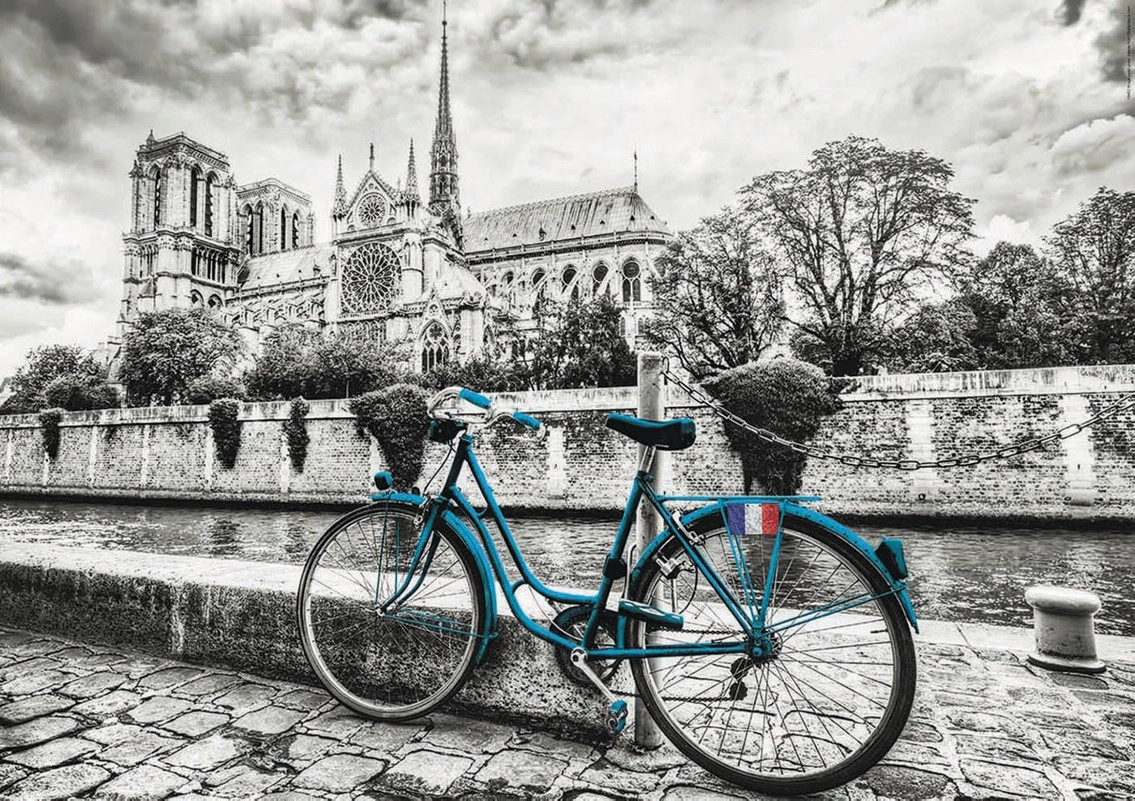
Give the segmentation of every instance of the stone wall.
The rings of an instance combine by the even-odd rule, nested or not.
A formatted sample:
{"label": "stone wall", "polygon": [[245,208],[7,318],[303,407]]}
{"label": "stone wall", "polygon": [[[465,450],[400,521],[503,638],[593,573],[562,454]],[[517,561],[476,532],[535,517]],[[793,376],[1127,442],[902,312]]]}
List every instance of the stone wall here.
{"label": "stone wall", "polygon": [[[36,415],[0,417],[0,495],[60,495],[280,503],[356,503],[366,499],[370,473],[385,466],[375,441],[357,433],[345,401],[312,402],[307,425],[311,440],[304,472],[291,469],[282,428],[288,403],[245,404],[242,410],[242,443],[234,469],[223,469],[216,459],[205,406],[113,410],[65,415],[57,460],[45,456]],[[814,445],[823,449],[881,458],[931,460],[990,451],[1019,440],[1041,436],[1094,416],[1135,390],[1135,366],[870,377],[861,379],[840,412],[825,421]],[[826,512],[845,515],[1135,519],[1135,410],[1129,409],[1097,422],[1092,428],[1031,453],[972,466],[905,471],[849,467],[833,460],[809,459],[801,491],[821,495]],[[528,410],[548,424],[549,436],[540,442],[523,429],[504,420],[479,438],[478,454],[504,506],[537,509],[612,510],[621,507],[637,459],[634,444],[602,425],[611,411],[633,412],[638,402],[635,388],[523,393],[498,396],[498,404]],[[677,387],[667,388],[670,414],[693,416],[698,423],[699,442],[687,451],[670,455],[666,476],[670,490],[677,493],[734,493],[742,490],[739,458],[729,447],[720,421],[707,409],[696,407]],[[446,456],[445,446],[430,445],[423,483]]]}

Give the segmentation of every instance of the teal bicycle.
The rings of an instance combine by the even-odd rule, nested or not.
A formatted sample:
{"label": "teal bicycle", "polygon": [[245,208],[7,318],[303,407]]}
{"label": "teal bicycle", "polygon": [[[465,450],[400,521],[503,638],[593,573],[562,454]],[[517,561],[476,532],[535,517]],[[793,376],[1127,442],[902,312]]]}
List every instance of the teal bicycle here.
{"label": "teal bicycle", "polygon": [[[658,422],[613,413],[606,425],[645,447],[595,593],[567,592],[545,586],[529,569],[474,452],[477,431],[506,417],[543,434],[540,421],[520,411],[499,410],[487,396],[456,386],[439,392],[429,403],[431,440],[450,444],[452,456],[442,490],[429,497],[392,491],[389,474],[377,473],[371,503],[340,518],[320,537],[305,563],[296,603],[302,646],[317,677],[334,697],[357,713],[392,722],[422,716],[453,697],[482,658],[496,630],[497,583],[514,617],[532,634],[552,645],[565,668],[608,698],[607,724],[614,735],[626,725],[627,704],[606,685],[623,660],[630,662],[636,692],[665,736],[694,762],[723,779],[763,793],[780,795],[818,792],[851,781],[880,760],[898,739],[912,708],[917,666],[911,631],[918,623],[909,599],[901,541],[885,539],[875,549],[843,525],[803,505],[814,497],[678,496],[656,493],[649,470],[655,451],[687,449],[696,439],[695,422],[687,417]],[[629,566],[628,543],[638,508],[645,502],[662,518],[661,532]],[[560,611],[549,621],[532,620],[516,597],[527,586]],[[467,468],[486,506],[478,511],[457,484]],[[521,577],[511,581],[488,523],[492,521]]]}

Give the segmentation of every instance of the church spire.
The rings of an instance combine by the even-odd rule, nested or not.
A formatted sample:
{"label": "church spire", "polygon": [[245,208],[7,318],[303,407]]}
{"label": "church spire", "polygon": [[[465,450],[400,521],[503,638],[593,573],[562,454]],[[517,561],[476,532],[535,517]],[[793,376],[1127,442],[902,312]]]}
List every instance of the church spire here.
{"label": "church spire", "polygon": [[340,217],[345,214],[347,201],[346,192],[344,182],[342,164],[342,157],[340,153],[338,160],[338,166],[336,182],[334,193],[334,203],[332,211],[333,217]]}
{"label": "church spire", "polygon": [[406,183],[405,192],[406,200],[415,204],[420,203],[419,187],[417,178],[413,139],[410,140]]}
{"label": "church spire", "polygon": [[460,209],[457,168],[457,148],[451,113],[449,85],[447,29],[446,10],[443,3],[441,59],[437,118],[431,152],[430,195],[429,199],[430,211],[443,216],[447,210],[452,212],[453,219],[460,225]]}

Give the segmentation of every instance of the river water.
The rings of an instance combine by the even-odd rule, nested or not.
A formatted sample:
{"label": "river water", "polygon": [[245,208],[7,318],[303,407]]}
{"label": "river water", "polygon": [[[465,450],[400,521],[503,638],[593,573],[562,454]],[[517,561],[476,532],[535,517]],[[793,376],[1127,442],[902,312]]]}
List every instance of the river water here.
{"label": "river water", "polygon": [[[1041,582],[1090,590],[1100,596],[1103,606],[1096,620],[1097,632],[1135,636],[1135,539],[1126,531],[978,527],[937,524],[925,527],[889,528],[872,524],[853,527],[874,544],[882,536],[902,537],[911,574],[911,596],[918,615],[925,619],[1031,626],[1031,611],[1024,601],[1025,588]],[[46,542],[79,546],[300,564],[319,534],[340,514],[336,512],[89,503],[64,501],[0,500],[0,550],[5,541]],[[547,583],[592,587],[617,525],[614,520],[530,516],[509,521],[535,574]]]}

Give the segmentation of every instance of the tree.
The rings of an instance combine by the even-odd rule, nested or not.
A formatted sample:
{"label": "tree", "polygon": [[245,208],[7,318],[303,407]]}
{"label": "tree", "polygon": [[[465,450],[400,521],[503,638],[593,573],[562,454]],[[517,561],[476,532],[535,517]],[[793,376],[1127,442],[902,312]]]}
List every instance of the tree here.
{"label": "tree", "polygon": [[697,378],[756,360],[778,337],[784,321],[783,281],[749,218],[734,207],[727,207],[717,214],[703,219],[697,227],[678,236],[655,262],[660,274],[652,281],[656,316],[643,327],[646,340],[675,355],[684,368]]}
{"label": "tree", "polygon": [[77,345],[46,345],[31,348],[26,355],[24,363],[16,370],[11,379],[12,394],[0,409],[0,413],[7,414],[31,413],[50,406],[63,405],[56,403],[47,403],[45,392],[52,382],[66,376],[71,377],[74,383],[92,382],[97,379],[105,379],[106,371],[94,358],[92,354]]}
{"label": "tree", "polygon": [[971,235],[973,201],[947,189],[954,172],[948,163],[920,151],[891,151],[876,140],[853,137],[814,150],[807,169],[774,172],[759,176],[740,191],[743,203],[785,270],[804,310],[789,317],[834,375],[858,375],[885,349],[890,333],[929,293],[937,280],[954,278],[969,259],[962,246]]}
{"label": "tree", "polygon": [[529,381],[528,369],[521,363],[511,363],[480,353],[461,363],[449,362],[439,365],[421,377],[421,384],[430,389],[440,389],[451,386],[462,386],[485,392],[502,392],[521,391],[527,388]]}
{"label": "tree", "polygon": [[940,372],[978,369],[978,353],[972,340],[977,327],[977,320],[972,310],[963,298],[954,298],[949,301],[924,305],[910,318],[897,328],[885,361],[890,368],[899,372]]}
{"label": "tree", "polygon": [[1073,214],[1056,224],[1047,242],[1053,261],[1068,277],[1075,287],[1088,330],[1086,361],[1098,363],[1114,363],[1135,360],[1135,218],[1135,192],[1116,192],[1105,187],[1100,189]]}
{"label": "tree", "polygon": [[309,369],[305,362],[305,352],[320,334],[300,325],[284,325],[272,331],[263,341],[261,352],[257,357],[253,366],[244,376],[244,382],[251,396],[260,399],[278,399],[305,396],[305,383]]}
{"label": "tree", "polygon": [[243,344],[235,329],[204,308],[171,309],[141,314],[124,338],[119,376],[126,388],[128,404],[136,406],[152,404],[167,405],[182,402],[191,383],[197,379],[209,376],[223,378],[231,374]]}
{"label": "tree", "polygon": [[530,371],[533,388],[547,389],[590,387],[625,386],[635,384],[637,372],[636,358],[620,331],[621,309],[609,295],[604,294],[591,300],[560,305],[547,302],[542,325],[527,347],[527,366]]}
{"label": "tree", "polygon": [[45,389],[43,395],[46,406],[60,408],[69,411],[84,411],[119,407],[120,401],[117,390],[101,377],[79,372],[73,372],[62,375],[51,381]]}

